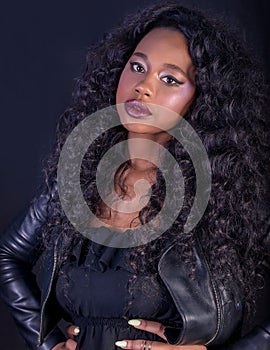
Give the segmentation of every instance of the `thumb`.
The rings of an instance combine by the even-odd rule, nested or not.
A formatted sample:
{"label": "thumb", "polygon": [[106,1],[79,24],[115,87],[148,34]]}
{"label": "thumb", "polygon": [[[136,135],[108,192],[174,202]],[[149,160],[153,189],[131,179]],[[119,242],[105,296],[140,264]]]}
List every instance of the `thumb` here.
{"label": "thumb", "polygon": [[79,327],[75,325],[70,325],[72,326],[68,326],[66,330],[68,335],[72,340],[73,338],[73,336],[77,336],[80,332],[80,328]]}

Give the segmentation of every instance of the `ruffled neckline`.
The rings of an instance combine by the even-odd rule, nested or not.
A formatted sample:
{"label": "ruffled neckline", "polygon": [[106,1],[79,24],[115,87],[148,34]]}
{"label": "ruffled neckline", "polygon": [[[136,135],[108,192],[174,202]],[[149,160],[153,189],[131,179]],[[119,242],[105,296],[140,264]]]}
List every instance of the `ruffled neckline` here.
{"label": "ruffled neckline", "polygon": [[[117,248],[103,245],[90,240],[86,238],[80,240],[72,250],[71,258],[72,264],[88,267],[92,270],[95,271],[105,272],[108,269],[116,269],[122,268],[128,271],[133,272],[130,266],[128,257],[130,253],[132,248]],[[99,227],[94,229],[97,230],[101,233],[109,230],[107,227]]]}

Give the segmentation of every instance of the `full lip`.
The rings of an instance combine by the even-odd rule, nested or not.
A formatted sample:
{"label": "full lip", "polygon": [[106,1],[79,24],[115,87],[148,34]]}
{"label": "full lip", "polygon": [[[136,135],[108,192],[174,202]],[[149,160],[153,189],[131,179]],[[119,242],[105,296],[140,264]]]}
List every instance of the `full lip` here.
{"label": "full lip", "polygon": [[148,117],[152,115],[151,111],[149,109],[146,104],[138,100],[134,99],[128,99],[124,104],[125,110],[130,117],[137,119],[143,119]]}

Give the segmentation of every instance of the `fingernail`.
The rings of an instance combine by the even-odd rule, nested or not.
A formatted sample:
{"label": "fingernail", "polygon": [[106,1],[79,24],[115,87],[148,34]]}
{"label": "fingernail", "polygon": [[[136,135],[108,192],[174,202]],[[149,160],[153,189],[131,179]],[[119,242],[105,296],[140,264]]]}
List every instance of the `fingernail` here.
{"label": "fingernail", "polygon": [[141,320],[137,319],[132,319],[128,321],[128,324],[133,326],[137,326],[141,325]]}
{"label": "fingernail", "polygon": [[80,332],[80,328],[79,327],[75,327],[74,329],[74,333],[77,334],[81,333]]}
{"label": "fingernail", "polygon": [[124,348],[127,346],[127,341],[117,341],[116,340],[115,345],[119,347]]}

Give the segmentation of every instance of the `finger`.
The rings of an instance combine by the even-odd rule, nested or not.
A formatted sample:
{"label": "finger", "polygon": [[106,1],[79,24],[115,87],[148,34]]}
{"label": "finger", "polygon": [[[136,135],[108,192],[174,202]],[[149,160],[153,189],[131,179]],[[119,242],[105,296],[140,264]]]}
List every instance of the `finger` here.
{"label": "finger", "polygon": [[138,329],[146,331],[157,335],[163,339],[166,340],[166,338],[164,334],[165,326],[164,326],[160,323],[157,322],[140,319],[133,319],[128,321],[128,323],[132,326]]}
{"label": "finger", "polygon": [[166,343],[154,341],[138,340],[121,340],[123,341],[119,341],[115,342],[115,345],[123,349],[130,350],[183,350],[204,350],[208,349],[205,346],[201,345],[173,345]]}
{"label": "finger", "polygon": [[115,345],[123,349],[132,350],[148,350],[161,349],[159,345],[157,344],[163,345],[163,349],[166,344],[157,342],[142,340],[121,340],[123,341],[119,341],[115,342]]}
{"label": "finger", "polygon": [[68,339],[65,344],[65,349],[68,350],[75,350],[77,345],[77,344],[74,340],[70,339]]}
{"label": "finger", "polygon": [[73,338],[73,336],[77,336],[79,333],[80,332],[80,328],[79,327],[75,325],[71,325],[72,326],[68,326],[66,329],[67,333],[72,340]]}

